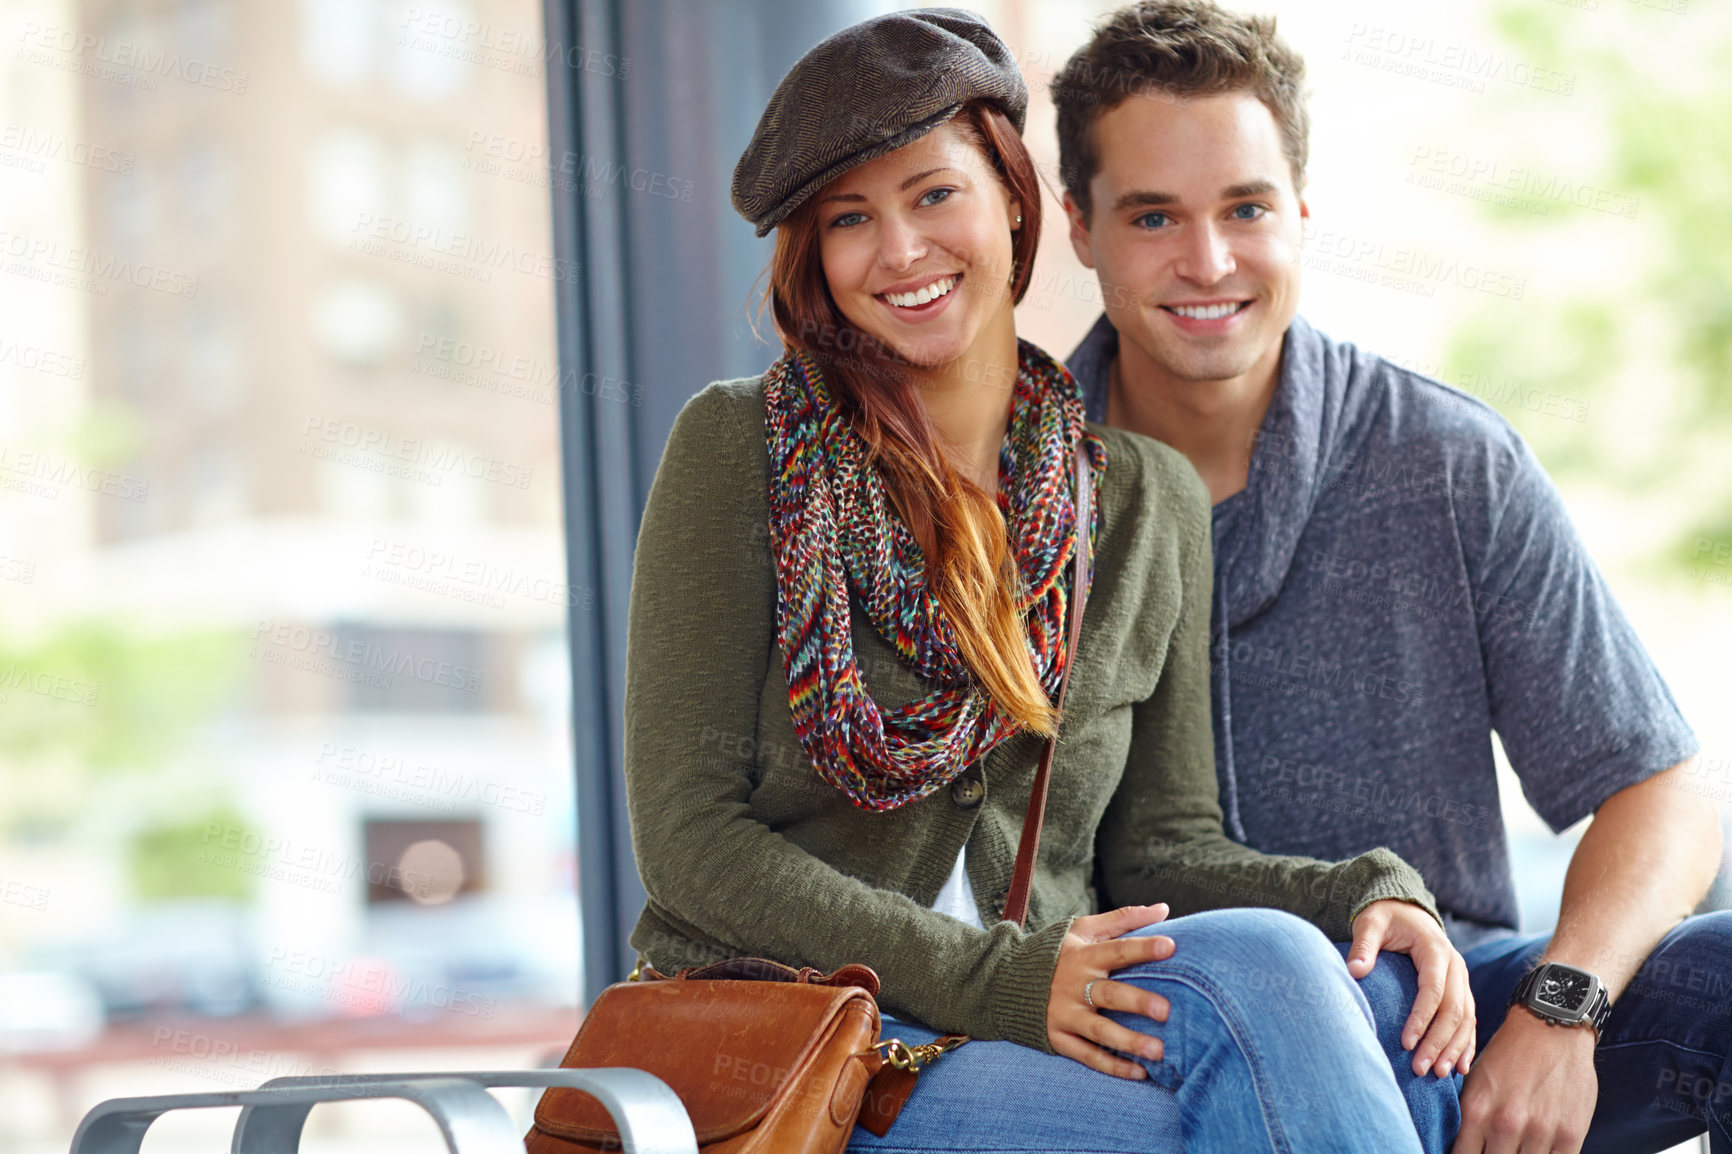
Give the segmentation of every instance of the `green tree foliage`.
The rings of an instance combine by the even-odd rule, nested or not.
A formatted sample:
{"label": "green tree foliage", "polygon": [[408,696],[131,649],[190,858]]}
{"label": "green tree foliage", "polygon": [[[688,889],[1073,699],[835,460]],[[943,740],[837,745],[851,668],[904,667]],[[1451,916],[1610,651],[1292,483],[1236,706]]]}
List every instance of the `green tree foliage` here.
{"label": "green tree foliage", "polygon": [[148,638],[108,620],[69,623],[32,644],[0,639],[0,831],[26,841],[58,836],[92,814],[91,798],[106,789],[138,787],[141,778],[162,777],[180,802],[212,811],[196,821],[186,821],[182,805],[168,822],[141,815],[145,824],[126,835],[125,854],[135,896],[143,900],[222,898],[244,903],[251,895],[251,876],[214,862],[201,852],[210,822],[238,829],[242,822],[221,803],[219,786],[207,797],[186,796],[186,782],[171,780],[195,727],[219,713],[237,681],[242,643],[236,635],[208,631]]}
{"label": "green tree foliage", "polygon": [[210,833],[211,829],[246,830],[244,819],[231,809],[222,806],[194,820],[146,828],[135,835],[130,846],[130,871],[135,897],[144,901],[196,898],[223,898],[243,903],[251,898],[253,876],[229,863]]}
{"label": "green tree foliage", "polygon": [[[108,620],[70,623],[31,643],[0,635],[0,836],[23,843],[55,840],[94,820],[101,826],[113,818],[113,806],[92,805],[92,799],[109,790],[136,791],[154,778],[171,776],[196,726],[218,714],[236,682],[242,645],[236,636],[210,632],[148,638]],[[202,806],[217,804],[214,796],[186,802]],[[193,881],[190,894],[207,892],[203,882]],[[162,890],[160,872],[147,888]],[[163,788],[185,789],[184,781]],[[85,836],[113,836],[91,830]]]}
{"label": "green tree foliage", "polygon": [[97,772],[160,766],[185,738],[192,725],[212,714],[233,681],[241,644],[231,635],[208,633],[146,639],[108,622],[81,622],[65,627],[36,644],[10,644],[0,637],[0,760],[19,769],[37,763],[67,760]]}
{"label": "green tree foliage", "polygon": [[[1591,401],[1593,416],[1582,422],[1513,418],[1555,472],[1575,473],[1693,511],[1668,559],[1689,564],[1704,541],[1732,541],[1732,472],[1724,446],[1732,435],[1732,214],[1727,209],[1732,170],[1732,19],[1716,5],[1692,5],[1681,13],[1659,5],[1604,0],[1593,10],[1534,0],[1512,0],[1497,11],[1497,30],[1514,54],[1533,65],[1570,71],[1584,78],[1571,101],[1528,104],[1517,116],[1533,115],[1532,136],[1558,130],[1556,116],[1603,158],[1598,172],[1572,174],[1625,197],[1639,197],[1639,220],[1613,221],[1572,206],[1540,217],[1518,205],[1486,204],[1481,210],[1503,227],[1546,239],[1560,251],[1597,235],[1639,236],[1633,266],[1618,268],[1622,283],[1612,286],[1583,277],[1565,297],[1550,294],[1475,312],[1457,331],[1447,356],[1455,366],[1496,366],[1522,386]],[[1620,399],[1652,404],[1667,424],[1651,450],[1629,454],[1620,422],[1606,413]]]}

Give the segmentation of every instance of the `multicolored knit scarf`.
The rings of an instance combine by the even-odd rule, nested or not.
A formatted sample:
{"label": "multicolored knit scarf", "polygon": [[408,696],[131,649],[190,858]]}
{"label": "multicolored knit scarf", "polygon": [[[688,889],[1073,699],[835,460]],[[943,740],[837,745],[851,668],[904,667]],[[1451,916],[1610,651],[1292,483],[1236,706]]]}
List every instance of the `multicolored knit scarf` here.
{"label": "multicolored knit scarf", "polygon": [[[777,619],[796,734],[819,775],[867,810],[892,810],[938,790],[1016,730],[1016,724],[977,686],[958,649],[953,628],[926,583],[920,548],[895,510],[866,445],[838,406],[812,357],[788,353],[765,376],[771,535],[777,567]],[[1000,465],[998,498],[1023,588],[1017,607],[1025,616],[1031,660],[1049,699],[1056,695],[1065,659],[1070,563],[1075,545],[1073,444],[1086,443],[1094,470],[1095,510],[1106,457],[1099,439],[1083,430],[1084,409],[1079,387],[1067,371],[1039,349],[1019,339],[1019,368]],[[892,644],[909,669],[940,688],[918,702],[885,711],[872,699],[856,662],[850,627],[850,588],[857,595],[874,629]]]}

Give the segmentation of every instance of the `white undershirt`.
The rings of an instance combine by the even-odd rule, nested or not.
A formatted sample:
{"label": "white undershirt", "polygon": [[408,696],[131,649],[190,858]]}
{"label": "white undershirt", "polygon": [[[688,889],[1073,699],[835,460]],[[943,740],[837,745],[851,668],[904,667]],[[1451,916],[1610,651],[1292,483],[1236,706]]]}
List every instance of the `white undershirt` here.
{"label": "white undershirt", "polygon": [[974,896],[966,870],[966,846],[959,851],[955,867],[938,894],[931,908],[975,927],[985,929],[979,917]]}

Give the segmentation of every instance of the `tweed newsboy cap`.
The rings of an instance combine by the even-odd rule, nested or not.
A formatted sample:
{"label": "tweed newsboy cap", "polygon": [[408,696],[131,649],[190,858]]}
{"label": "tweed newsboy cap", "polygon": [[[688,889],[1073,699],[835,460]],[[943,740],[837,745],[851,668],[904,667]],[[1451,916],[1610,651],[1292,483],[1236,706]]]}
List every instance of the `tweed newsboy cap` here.
{"label": "tweed newsboy cap", "polygon": [[1028,89],[1005,44],[977,14],[956,8],[904,10],[858,23],[822,41],[803,56],[779,83],[734,171],[731,187],[732,204],[761,238],[830,180],[858,165],[901,148],[956,115],[967,102],[985,98],[997,103],[1020,133],[1024,126]]}

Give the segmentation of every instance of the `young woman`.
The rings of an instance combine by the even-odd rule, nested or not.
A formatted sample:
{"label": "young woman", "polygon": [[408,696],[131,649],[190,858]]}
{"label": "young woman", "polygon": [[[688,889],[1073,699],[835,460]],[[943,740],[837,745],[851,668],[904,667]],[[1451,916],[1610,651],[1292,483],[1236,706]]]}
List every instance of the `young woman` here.
{"label": "young woman", "polygon": [[[1027,288],[1040,226],[1039,182],[1019,137],[1027,94],[1004,46],[979,19],[958,10],[913,10],[865,22],[818,45],[784,78],[735,174],[734,205],[764,233],[778,229],[769,298],[785,353],[762,377],[713,384],[688,402],[673,428],[641,525],[629,621],[625,769],[636,854],[649,899],[630,941],[661,972],[747,954],[825,969],[862,961],[879,972],[887,1037],[966,1033],[977,1039],[933,1063],[885,1139],[857,1130],[853,1148],[1160,1150],[1183,1140],[1199,1150],[1412,1151],[1422,1147],[1359,988],[1380,948],[1413,953],[1426,989],[1406,1026],[1443,1068],[1471,1060],[1472,1012],[1464,974],[1417,874],[1386,850],[1337,864],[1259,855],[1224,837],[1216,794],[1208,697],[1209,525],[1207,493],[1181,456],[1147,438],[1083,423],[1080,393],[1061,365],[1015,335],[1012,307]],[[1026,928],[1000,918],[1040,747],[1056,730],[1058,746]],[[1065,653],[1071,560],[1082,532],[1093,534],[1093,572],[1078,652]],[[1071,488],[1077,451],[1094,466],[1093,523],[1079,527]],[[1453,1137],[1454,1079],[1424,1079],[1438,1115]],[[1051,705],[1066,661],[1073,664],[1063,717]],[[1356,939],[1351,970],[1331,940]]]}

